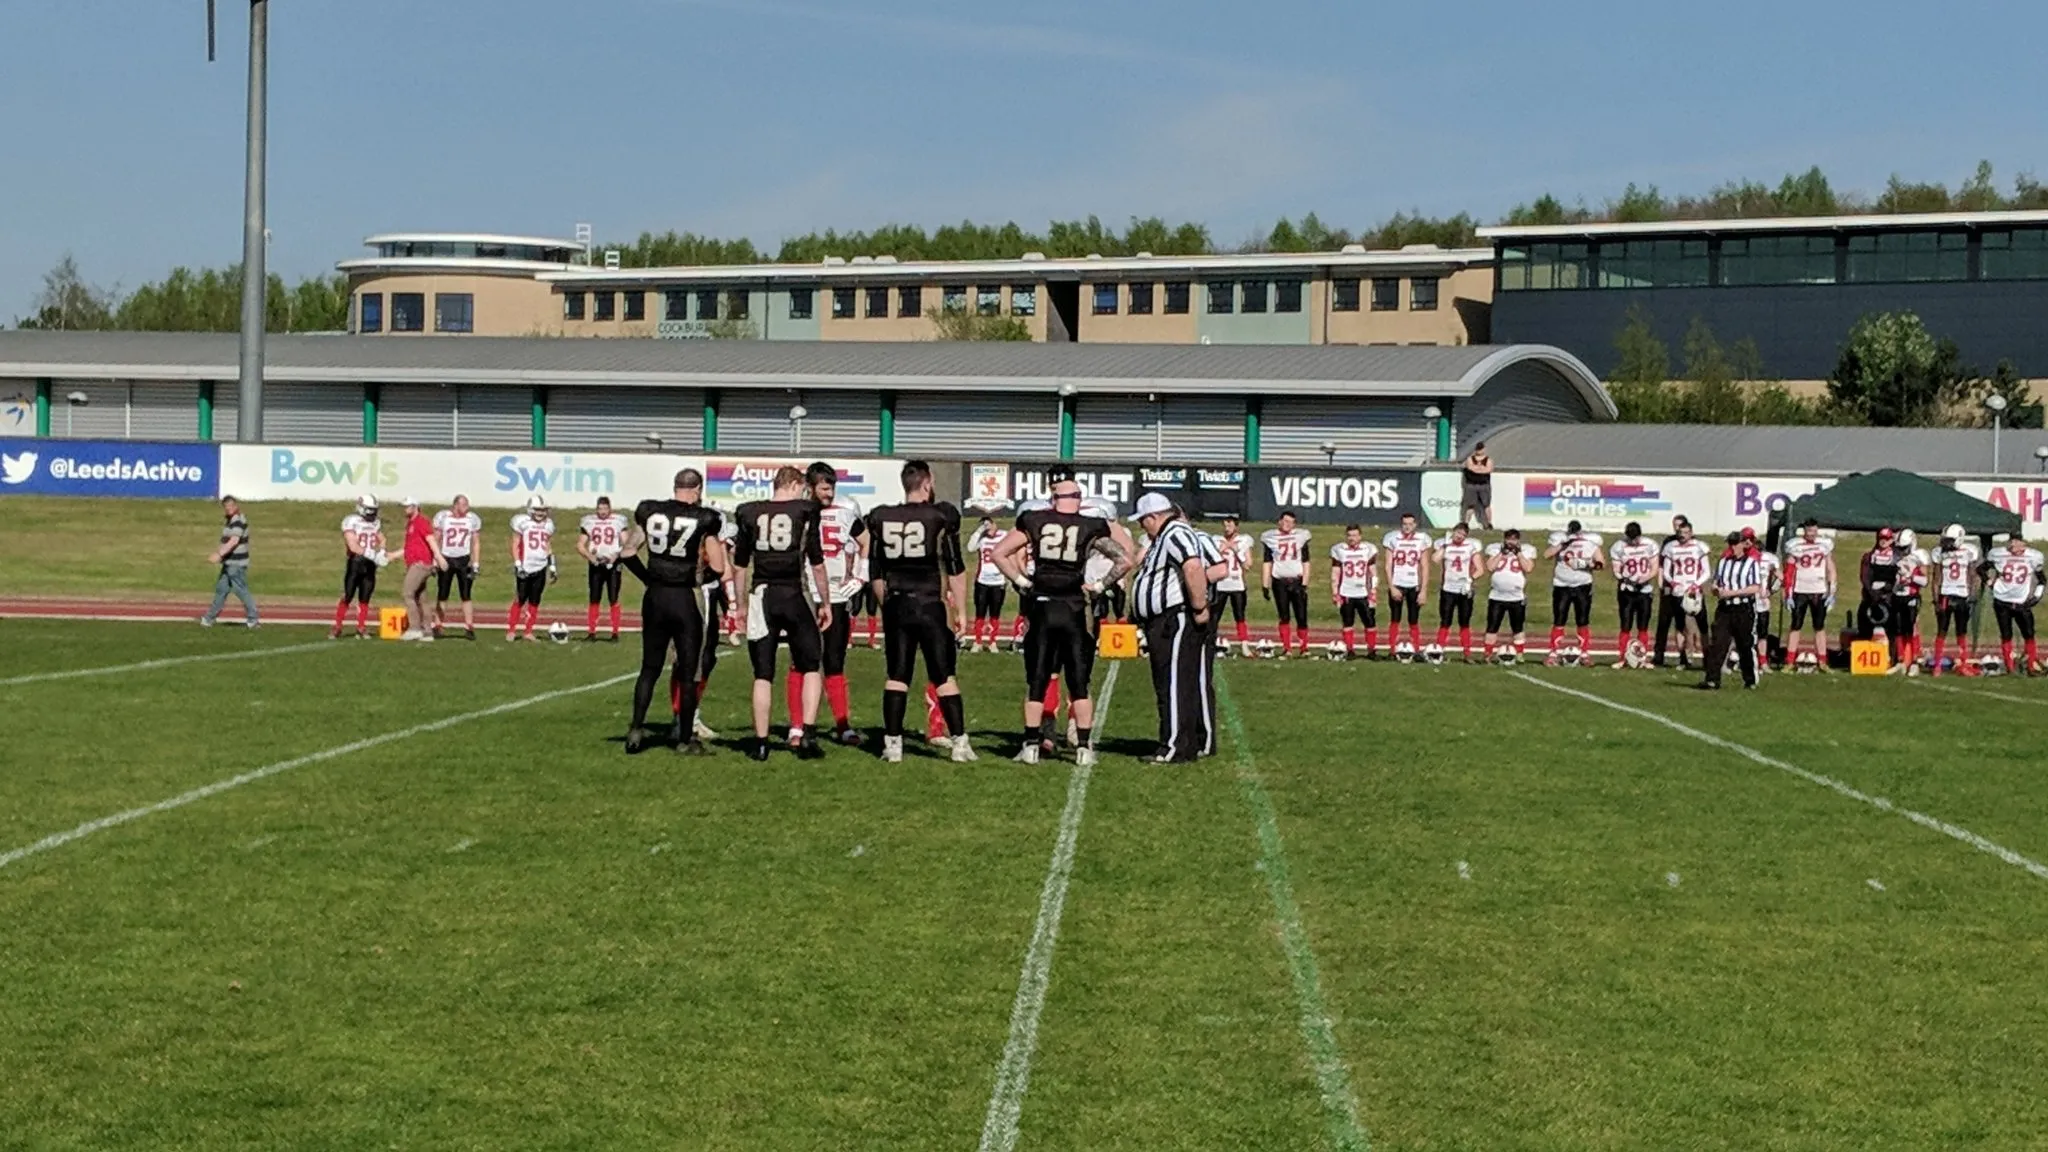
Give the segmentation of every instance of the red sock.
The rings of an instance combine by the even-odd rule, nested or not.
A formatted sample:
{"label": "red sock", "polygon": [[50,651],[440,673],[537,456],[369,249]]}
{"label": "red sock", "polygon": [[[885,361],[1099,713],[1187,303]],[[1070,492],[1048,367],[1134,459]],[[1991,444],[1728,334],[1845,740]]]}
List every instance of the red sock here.
{"label": "red sock", "polygon": [[613,602],[610,606],[610,631],[615,638],[619,632],[621,627],[621,606]]}
{"label": "red sock", "polygon": [[949,734],[939,704],[935,687],[927,685],[925,691],[925,698],[927,705],[927,739],[935,742],[946,738]]}
{"label": "red sock", "polygon": [[1524,639],[1516,639],[1513,643],[1513,649],[1517,656],[1524,655],[1526,648],[1526,643]]}
{"label": "red sock", "polygon": [[1378,643],[1378,633],[1376,627],[1368,627],[1365,632],[1367,647],[1369,653],[1373,653],[1377,651]]}
{"label": "red sock", "polygon": [[360,632],[366,628],[370,610],[370,606],[364,602],[359,602],[357,606],[357,628]]}
{"label": "red sock", "polygon": [[1293,644],[1293,624],[1288,621],[1283,621],[1279,626],[1280,647],[1283,653],[1291,649]]}
{"label": "red sock", "polygon": [[1422,646],[1421,641],[1419,623],[1411,622],[1408,627],[1409,629],[1409,638],[1411,646],[1419,650]]}
{"label": "red sock", "polygon": [[1239,643],[1245,643],[1250,641],[1250,631],[1248,622],[1244,620],[1238,620],[1236,623],[1236,637]]}
{"label": "red sock", "polygon": [[1061,681],[1055,677],[1050,683],[1042,701],[1047,715],[1052,716],[1056,715],[1061,703]]}
{"label": "red sock", "polygon": [[850,726],[850,706],[847,680],[843,674],[824,677],[824,690],[837,726],[842,728]]}
{"label": "red sock", "polygon": [[1021,640],[1025,629],[1025,621],[1020,612],[1015,618],[1011,630],[1011,637],[1013,641]]}
{"label": "red sock", "polygon": [[508,610],[508,619],[507,626],[508,632],[518,632],[522,606],[516,602]]}
{"label": "red sock", "polygon": [[877,616],[870,615],[866,617],[866,638],[871,647],[874,643],[876,638],[877,628]]}
{"label": "red sock", "polygon": [[1646,629],[1638,631],[1637,638],[1640,645],[1646,650],[1651,649],[1651,640],[1649,631]]}
{"label": "red sock", "polygon": [[2024,643],[2025,657],[2030,668],[2038,662],[2037,640],[2028,638]]}
{"label": "red sock", "polygon": [[682,702],[682,678],[679,671],[672,671],[669,685],[671,708],[672,713],[679,716]]}
{"label": "red sock", "polygon": [[2006,666],[2009,671],[2013,664],[2013,645],[2011,641],[2002,641],[2001,646],[2002,657]]}
{"label": "red sock", "polygon": [[1441,648],[1447,646],[1449,634],[1449,629],[1447,625],[1445,626],[1440,626],[1437,632],[1435,643],[1437,647]]}
{"label": "red sock", "polygon": [[1957,638],[1958,652],[1958,659],[1963,662],[1968,662],[1970,658],[1970,647],[1968,639],[1959,634]]}
{"label": "red sock", "polygon": [[1577,633],[1580,652],[1589,658],[1591,654],[1591,633],[1590,628],[1581,626]]}
{"label": "red sock", "polygon": [[590,602],[587,607],[587,632],[593,633],[597,630],[600,608],[599,602]]}
{"label": "red sock", "polygon": [[786,676],[785,685],[785,697],[790,725],[794,727],[802,725],[802,713],[803,675],[792,669]]}
{"label": "red sock", "polygon": [[1553,627],[1550,634],[1549,648],[1552,652],[1556,652],[1561,647],[1564,631],[1563,627]]}
{"label": "red sock", "polygon": [[1469,626],[1461,626],[1459,630],[1459,640],[1462,653],[1468,659],[1472,651],[1471,638],[1471,631]]}
{"label": "red sock", "polygon": [[1947,638],[1945,634],[1938,634],[1934,646],[1934,663],[1937,668],[1943,663]]}
{"label": "red sock", "polygon": [[1347,652],[1355,651],[1355,629],[1351,627],[1344,627],[1342,631],[1343,644]]}
{"label": "red sock", "polygon": [[333,627],[336,632],[340,631],[344,624],[349,601],[345,599],[338,602],[334,618]]}

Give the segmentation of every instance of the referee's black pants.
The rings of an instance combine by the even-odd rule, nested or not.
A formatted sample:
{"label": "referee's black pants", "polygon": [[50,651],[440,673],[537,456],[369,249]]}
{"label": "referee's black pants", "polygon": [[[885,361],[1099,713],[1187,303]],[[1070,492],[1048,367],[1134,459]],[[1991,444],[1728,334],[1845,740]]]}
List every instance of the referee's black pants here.
{"label": "referee's black pants", "polygon": [[1214,647],[1209,627],[1195,622],[1192,614],[1183,608],[1145,621],[1144,626],[1158,710],[1161,754],[1173,762],[1191,762],[1212,750],[1214,741],[1214,717],[1209,647]]}
{"label": "referee's black pants", "polygon": [[1744,685],[1752,688],[1757,682],[1755,630],[1756,626],[1756,610],[1753,604],[1725,602],[1716,607],[1711,636],[1707,650],[1703,684],[1718,687],[1732,645],[1735,649]]}

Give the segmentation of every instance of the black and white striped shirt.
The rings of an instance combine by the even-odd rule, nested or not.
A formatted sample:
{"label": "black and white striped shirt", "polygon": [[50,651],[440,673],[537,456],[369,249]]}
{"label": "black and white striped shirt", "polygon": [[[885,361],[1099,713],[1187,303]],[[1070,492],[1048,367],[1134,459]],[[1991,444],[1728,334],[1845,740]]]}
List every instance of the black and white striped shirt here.
{"label": "black and white striped shirt", "polygon": [[[226,518],[221,537],[221,542],[223,549],[222,564],[246,566],[249,562],[249,527],[245,516],[239,512]],[[230,540],[236,541],[232,548],[227,547]]]}
{"label": "black and white striped shirt", "polygon": [[1141,620],[1165,616],[1180,610],[1189,602],[1182,565],[1190,558],[1200,558],[1207,564],[1220,559],[1212,544],[1185,519],[1176,519],[1167,523],[1152,542],[1134,579],[1132,591],[1133,614]]}
{"label": "black and white striped shirt", "polygon": [[[1718,562],[1715,572],[1716,587],[1726,591],[1764,586],[1763,564],[1752,554],[1746,552],[1738,556],[1725,556]],[[1744,605],[1753,604],[1752,596],[1725,596],[1720,602],[1725,605]]]}

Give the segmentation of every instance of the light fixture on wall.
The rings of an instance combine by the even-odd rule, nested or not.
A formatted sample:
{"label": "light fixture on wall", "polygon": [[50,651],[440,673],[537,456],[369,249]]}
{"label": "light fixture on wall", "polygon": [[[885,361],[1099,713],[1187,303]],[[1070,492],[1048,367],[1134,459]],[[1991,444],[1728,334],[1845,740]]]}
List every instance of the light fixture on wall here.
{"label": "light fixture on wall", "polygon": [[2006,398],[1999,393],[1993,393],[1985,397],[1983,403],[1985,408],[1991,412],[1994,424],[1992,475],[1997,475],[2000,469],[2000,441],[2003,415],[2008,405]]}
{"label": "light fixture on wall", "polygon": [[2034,452],[2039,470],[2048,474],[2048,445],[2037,446]]}
{"label": "light fixture on wall", "polygon": [[807,409],[800,403],[792,406],[789,410],[788,416],[790,425],[790,453],[795,454],[800,454],[802,450],[801,441],[801,434],[802,422],[808,415]]}
{"label": "light fixture on wall", "polygon": [[652,445],[652,450],[658,453],[662,451],[664,446],[664,437],[660,432],[650,431],[644,434],[644,439]]}
{"label": "light fixture on wall", "polygon": [[1326,462],[1328,466],[1334,467],[1334,458],[1337,450],[1337,446],[1333,441],[1325,440],[1319,445],[1320,449],[1326,456]]}
{"label": "light fixture on wall", "polygon": [[82,391],[72,391],[65,395],[66,407],[66,437],[70,438],[73,432],[72,413],[78,408],[86,406],[90,403],[90,396]]}

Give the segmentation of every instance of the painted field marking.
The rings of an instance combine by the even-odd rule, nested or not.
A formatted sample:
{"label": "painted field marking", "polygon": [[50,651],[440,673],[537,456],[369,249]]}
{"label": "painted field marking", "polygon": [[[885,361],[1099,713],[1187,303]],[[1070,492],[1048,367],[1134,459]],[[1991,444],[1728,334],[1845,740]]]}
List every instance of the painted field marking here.
{"label": "painted field marking", "polygon": [[171,657],[128,664],[22,675],[0,680],[0,687],[145,671],[203,662],[238,660],[330,648],[335,646],[324,642],[315,644],[301,644],[234,652]]}
{"label": "painted field marking", "polygon": [[27,845],[0,854],[0,868],[120,825],[186,806],[229,790],[302,767],[522,709],[546,702],[614,686],[636,678],[635,672],[580,686],[556,690],[402,729],[271,764],[187,791],[167,799],[93,820]]}
{"label": "painted field marking", "polygon": [[1366,1152],[1370,1147],[1369,1137],[1360,1122],[1350,1071],[1341,1050],[1320,984],[1319,969],[1292,889],[1284,847],[1272,801],[1257,770],[1242,719],[1223,677],[1216,677],[1218,704],[1234,746],[1237,777],[1242,797],[1253,812],[1261,848],[1260,870],[1264,876],[1280,931],[1282,947],[1296,993],[1300,1030],[1308,1052],[1329,1126],[1332,1146],[1343,1152]]}
{"label": "painted field marking", "polygon": [[[1049,978],[1092,770],[1078,762],[1070,775],[1065,805],[1059,822],[1055,845],[1041,892],[1039,909],[1021,972],[1008,1035],[1001,1057],[978,1148],[983,1152],[1013,1152],[1020,1132],[1021,1111],[1036,1045],[1038,1028],[1049,985]],[[1104,728],[1121,662],[1112,662],[1104,682],[1094,720],[1091,747]]]}
{"label": "painted field marking", "polygon": [[1583,691],[1557,685],[1518,671],[1512,675],[1536,686],[1591,702],[1652,722],[1769,767],[1777,769],[1884,812],[1893,812],[1924,828],[1940,833],[2024,870],[2039,879],[2048,880],[2048,866],[1961,827],[1917,811],[1895,805],[1889,798],[1867,794],[1841,781],[1774,758],[1746,746],[1691,727],[1668,717]]}
{"label": "painted field marking", "polygon": [[1929,689],[1954,694],[1976,696],[2004,701],[2041,706],[2048,706],[2048,699],[2032,698],[1983,689],[1930,683],[1925,679],[1916,679],[1911,682]]}

